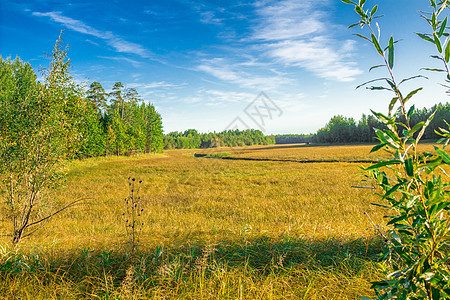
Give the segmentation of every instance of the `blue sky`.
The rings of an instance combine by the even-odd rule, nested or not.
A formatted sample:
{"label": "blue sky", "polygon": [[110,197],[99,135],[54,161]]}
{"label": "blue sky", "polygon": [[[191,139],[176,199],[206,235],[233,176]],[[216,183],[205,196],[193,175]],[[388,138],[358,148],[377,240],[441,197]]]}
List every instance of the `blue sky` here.
{"label": "blue sky", "polygon": [[[333,115],[339,114],[359,119],[362,113],[368,114],[373,109],[384,112],[390,99],[389,93],[354,88],[362,82],[385,75],[381,69],[368,73],[369,67],[381,62],[368,43],[355,37],[352,33],[362,33],[359,28],[348,30],[347,26],[358,19],[351,7],[336,0],[231,1],[191,1],[177,0],[155,1],[16,1],[0,0],[0,53],[3,58],[19,56],[25,61],[30,62],[36,71],[49,64],[43,52],[50,52],[61,30],[64,29],[63,39],[70,46],[69,53],[73,67],[71,71],[76,81],[87,83],[98,80],[108,91],[117,80],[135,89],[161,113],[165,132],[178,131],[194,128],[202,132],[219,131],[232,127],[235,120],[241,121],[238,128],[250,127],[263,129],[265,133],[311,133],[324,126]],[[439,85],[444,80],[438,75],[419,70],[424,67],[439,67],[438,63],[429,58],[434,49],[415,36],[413,32],[428,32],[427,26],[417,10],[428,10],[426,0],[385,0],[380,2],[379,12],[385,16],[379,20],[384,42],[392,34],[401,41],[396,45],[396,62],[394,70],[399,78],[420,74],[430,76],[430,80],[419,80],[404,86],[406,91],[419,85],[425,88],[414,100],[417,107],[429,107],[436,103],[448,101],[444,88]],[[260,104],[252,101],[263,91],[276,107],[262,128],[246,112]],[[368,0],[367,5],[372,7],[375,2]]]}

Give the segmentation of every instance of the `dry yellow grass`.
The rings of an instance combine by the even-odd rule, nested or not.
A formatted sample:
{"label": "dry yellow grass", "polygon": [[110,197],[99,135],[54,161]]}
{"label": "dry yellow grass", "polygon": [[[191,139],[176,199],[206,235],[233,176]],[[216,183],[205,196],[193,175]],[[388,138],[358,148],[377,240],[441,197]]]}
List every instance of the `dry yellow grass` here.
{"label": "dry yellow grass", "polygon": [[[378,200],[367,190],[350,188],[361,183],[358,174],[362,163],[351,162],[369,160],[370,146],[300,147],[278,147],[268,146],[230,149],[168,151],[161,155],[148,155],[124,158],[89,159],[72,163],[66,186],[55,194],[55,201],[61,205],[81,197],[92,197],[85,204],[56,216],[45,228],[22,242],[17,251],[27,255],[22,259],[32,265],[29,258],[37,255],[43,266],[39,272],[2,272],[4,283],[0,284],[0,295],[29,294],[36,298],[72,298],[119,297],[167,299],[183,298],[188,299],[358,299],[359,295],[371,295],[369,281],[379,277],[375,261],[379,246],[371,223],[363,212],[368,213],[376,224],[383,224],[383,211],[369,204]],[[143,207],[140,255],[142,270],[127,261],[126,234],[123,213],[125,209],[124,200],[128,193],[128,176],[143,180],[140,193]],[[230,152],[234,158],[247,158],[264,160],[232,160],[196,158],[193,153],[219,153]],[[1,260],[4,265],[12,250],[6,246]],[[145,274],[140,280],[130,280],[134,273]],[[10,226],[3,221],[0,227],[3,233]],[[343,161],[305,163],[307,161]],[[2,244],[7,245],[9,241],[3,237]],[[123,296],[128,285],[131,292]],[[130,265],[138,269],[131,272]]]}

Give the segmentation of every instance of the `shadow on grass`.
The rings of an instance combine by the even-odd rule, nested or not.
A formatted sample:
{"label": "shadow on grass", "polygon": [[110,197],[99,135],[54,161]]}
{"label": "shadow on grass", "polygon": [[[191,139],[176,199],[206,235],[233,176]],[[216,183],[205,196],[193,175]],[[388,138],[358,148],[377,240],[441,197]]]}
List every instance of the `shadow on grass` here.
{"label": "shadow on grass", "polygon": [[64,273],[74,281],[81,280],[87,276],[95,276],[107,273],[114,277],[114,281],[121,281],[126,275],[126,270],[129,265],[137,261],[141,264],[145,264],[147,277],[160,273],[161,268],[175,263],[188,272],[194,272],[201,267],[209,268],[212,264],[220,265],[229,269],[251,269],[253,273],[262,275],[274,272],[281,272],[298,267],[310,269],[321,268],[332,270],[341,268],[344,261],[348,272],[357,274],[364,264],[377,262],[383,245],[378,238],[346,240],[333,239],[313,240],[301,239],[285,236],[278,239],[263,236],[254,238],[247,238],[239,240],[228,240],[211,242],[193,241],[186,241],[178,246],[170,248],[159,247],[152,249],[140,248],[135,256],[126,251],[100,250],[86,248],[66,251],[61,253],[46,253],[36,249],[32,254],[23,254],[13,251],[1,253],[0,260],[0,276],[28,273]]}

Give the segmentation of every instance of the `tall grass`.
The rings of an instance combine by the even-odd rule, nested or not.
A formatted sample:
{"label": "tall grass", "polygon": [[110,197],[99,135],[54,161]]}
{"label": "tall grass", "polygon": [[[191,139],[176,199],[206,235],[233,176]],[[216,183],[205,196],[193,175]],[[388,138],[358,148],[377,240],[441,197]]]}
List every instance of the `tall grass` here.
{"label": "tall grass", "polygon": [[[7,238],[3,238],[0,259],[0,295],[6,299],[82,299],[147,299],[357,299],[359,295],[371,295],[369,281],[380,278],[376,266],[381,244],[364,212],[368,213],[376,224],[381,224],[383,212],[369,204],[376,200],[365,190],[350,188],[361,183],[357,177],[359,163],[346,162],[298,163],[291,161],[248,161],[195,158],[194,151],[178,150],[155,156],[149,155],[130,158],[91,159],[73,163],[66,186],[55,194],[56,203],[63,204],[79,197],[95,197],[93,201],[56,217],[46,229],[38,232],[14,249],[9,247]],[[127,246],[127,236],[122,215],[126,211],[122,201],[129,193],[127,180],[130,176],[144,180],[140,192],[143,224],[135,259]],[[218,153],[227,153],[252,156],[279,157],[280,151],[286,156],[304,160],[311,148],[271,149],[265,150],[239,149],[217,149]],[[359,156],[366,146],[353,146],[345,150],[350,157]],[[331,155],[330,148],[316,148],[314,160],[319,156]],[[3,232],[9,224],[3,222],[0,227]]]}

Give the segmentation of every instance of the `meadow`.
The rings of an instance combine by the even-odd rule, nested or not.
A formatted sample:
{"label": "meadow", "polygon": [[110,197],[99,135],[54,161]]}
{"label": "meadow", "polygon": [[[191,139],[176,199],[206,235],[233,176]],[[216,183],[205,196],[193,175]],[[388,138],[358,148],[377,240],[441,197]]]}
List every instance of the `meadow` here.
{"label": "meadow", "polygon": [[[52,196],[56,207],[80,198],[87,198],[82,203],[56,216],[43,228],[24,240],[15,248],[10,247],[10,237],[2,236],[0,252],[0,297],[4,299],[354,299],[373,296],[369,282],[383,277],[378,261],[382,243],[373,225],[384,225],[382,208],[370,204],[379,200],[367,189],[351,188],[363,185],[360,167],[378,158],[369,154],[371,145],[337,146],[288,145],[272,145],[235,148],[173,150],[154,155],[150,154],[127,157],[94,158],[70,163],[67,183]],[[135,253],[131,250],[126,227],[126,198],[129,194],[128,177],[143,181],[139,190],[141,211],[136,229],[139,239]],[[0,224],[0,233],[8,233],[11,225],[3,219]],[[425,145],[424,150],[433,146]]]}

